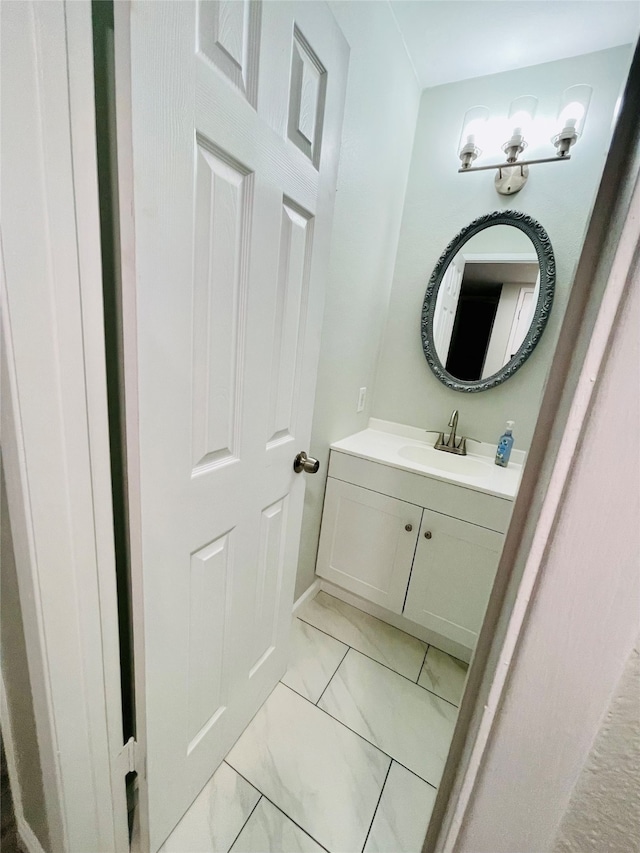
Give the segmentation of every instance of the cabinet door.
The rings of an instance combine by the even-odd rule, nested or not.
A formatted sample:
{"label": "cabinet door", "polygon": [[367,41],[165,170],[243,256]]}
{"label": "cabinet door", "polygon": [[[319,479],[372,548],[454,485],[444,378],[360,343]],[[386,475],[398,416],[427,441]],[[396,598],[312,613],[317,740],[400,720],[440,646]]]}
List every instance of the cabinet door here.
{"label": "cabinet door", "polygon": [[503,544],[503,535],[472,524],[425,509],[403,614],[416,622],[473,650],[485,612]]}
{"label": "cabinet door", "polygon": [[321,531],[317,567],[317,574],[345,588],[398,614],[402,611],[422,514],[422,508],[328,477]]}

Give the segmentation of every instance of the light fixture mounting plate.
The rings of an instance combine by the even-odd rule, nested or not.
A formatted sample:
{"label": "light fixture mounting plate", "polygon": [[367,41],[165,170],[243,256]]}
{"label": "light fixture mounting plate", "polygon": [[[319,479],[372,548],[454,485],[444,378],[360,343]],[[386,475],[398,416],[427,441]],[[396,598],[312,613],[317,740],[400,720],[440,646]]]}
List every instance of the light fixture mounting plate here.
{"label": "light fixture mounting plate", "polygon": [[527,165],[519,165],[517,164],[513,166],[500,167],[496,173],[495,182],[495,187],[498,193],[504,195],[511,195],[520,191],[528,181],[529,169]]}

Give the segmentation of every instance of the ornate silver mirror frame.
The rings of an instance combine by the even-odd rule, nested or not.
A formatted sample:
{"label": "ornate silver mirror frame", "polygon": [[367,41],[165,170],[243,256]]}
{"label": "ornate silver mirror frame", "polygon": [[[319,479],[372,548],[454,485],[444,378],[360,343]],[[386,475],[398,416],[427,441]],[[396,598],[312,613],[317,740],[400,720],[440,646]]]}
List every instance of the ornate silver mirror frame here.
{"label": "ornate silver mirror frame", "polygon": [[[422,309],[421,326],[422,345],[425,357],[432,371],[442,383],[453,390],[470,393],[487,390],[501,384],[509,378],[525,363],[538,343],[546,326],[553,302],[555,286],[555,257],[549,237],[543,227],[533,218],[521,212],[513,210],[493,211],[476,219],[458,233],[442,253],[429,280]],[[510,361],[494,374],[483,379],[472,381],[459,380],[450,374],[441,363],[434,345],[433,326],[437,295],[444,274],[450,262],[465,243],[478,233],[493,225],[507,225],[515,227],[524,232],[531,241],[537,254],[540,270],[540,289],[530,328],[522,344]]]}

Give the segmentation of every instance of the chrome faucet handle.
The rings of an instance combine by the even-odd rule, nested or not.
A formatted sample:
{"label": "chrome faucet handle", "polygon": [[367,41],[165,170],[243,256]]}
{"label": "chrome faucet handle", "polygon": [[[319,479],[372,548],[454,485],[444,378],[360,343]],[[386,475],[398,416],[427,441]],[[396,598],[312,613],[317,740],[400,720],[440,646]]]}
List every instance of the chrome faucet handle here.
{"label": "chrome faucet handle", "polygon": [[447,446],[454,448],[456,447],[456,432],[458,421],[458,410],[454,410],[452,414],[448,425],[451,429],[447,443]]}

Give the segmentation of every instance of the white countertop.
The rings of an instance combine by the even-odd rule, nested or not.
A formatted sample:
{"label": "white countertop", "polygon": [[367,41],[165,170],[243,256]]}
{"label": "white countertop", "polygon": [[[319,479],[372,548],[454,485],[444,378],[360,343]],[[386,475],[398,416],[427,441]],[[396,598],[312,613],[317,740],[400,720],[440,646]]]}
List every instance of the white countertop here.
{"label": "white countertop", "polygon": [[435,450],[433,446],[438,436],[438,432],[428,432],[417,428],[371,418],[368,428],[331,445],[332,450],[366,459],[512,501],[516,496],[526,455],[524,451],[513,449],[508,467],[502,468],[494,464],[496,446],[467,438],[467,456],[459,456]]}

